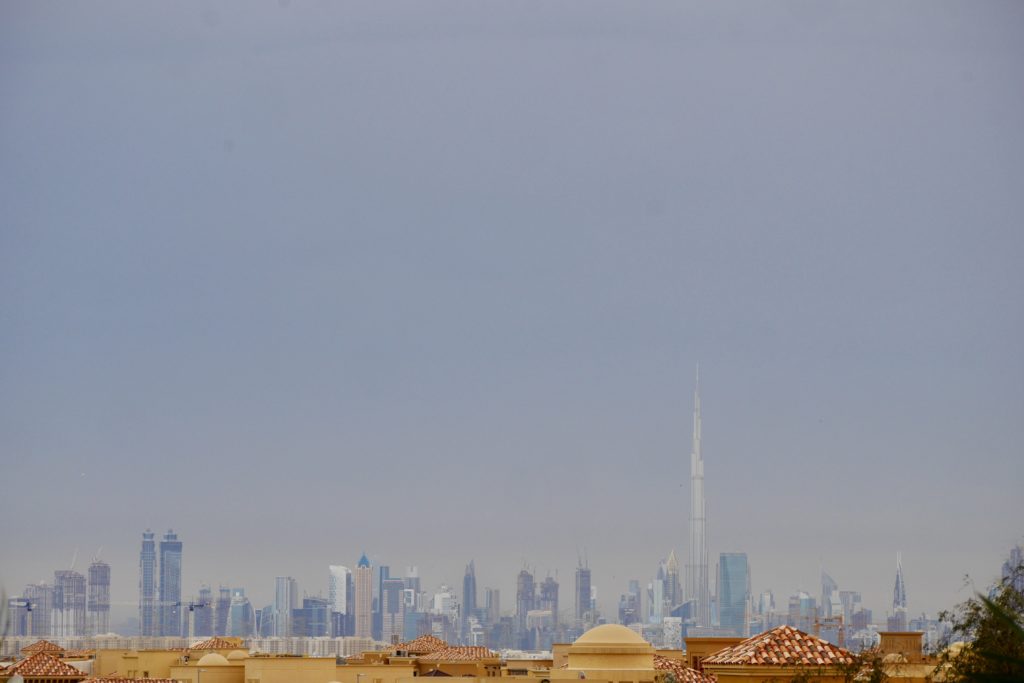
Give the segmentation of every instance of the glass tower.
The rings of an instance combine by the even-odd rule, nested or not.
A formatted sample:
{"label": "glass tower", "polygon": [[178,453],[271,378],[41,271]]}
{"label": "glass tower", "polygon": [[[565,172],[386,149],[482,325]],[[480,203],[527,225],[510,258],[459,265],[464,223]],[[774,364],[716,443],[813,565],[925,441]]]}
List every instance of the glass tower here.
{"label": "glass tower", "polygon": [[729,629],[736,637],[747,637],[748,619],[747,609],[750,593],[750,578],[748,561],[746,553],[721,553],[719,561],[718,591],[720,628]]}
{"label": "glass tower", "polygon": [[168,530],[159,545],[159,562],[160,574],[159,579],[160,631],[159,635],[166,636],[182,636],[181,598],[182,544],[173,530]]}

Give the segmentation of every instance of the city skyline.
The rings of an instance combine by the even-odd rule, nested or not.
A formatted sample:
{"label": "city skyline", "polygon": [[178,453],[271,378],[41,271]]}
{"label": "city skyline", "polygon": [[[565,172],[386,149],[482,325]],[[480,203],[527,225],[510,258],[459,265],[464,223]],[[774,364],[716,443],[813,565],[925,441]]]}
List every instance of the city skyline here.
{"label": "city skyline", "polygon": [[[290,576],[273,578],[274,587],[268,591],[261,581],[243,586],[240,581],[227,581],[220,584],[200,583],[183,588],[180,602],[171,605],[183,611],[188,610],[192,601],[198,606],[213,608],[212,593],[218,589],[225,607],[231,605],[232,593],[245,598],[245,604],[250,605],[248,595],[256,596],[256,604],[267,604],[274,612],[265,612],[264,619],[272,618],[270,632],[279,635],[291,632],[290,615],[282,619],[278,616],[279,604],[287,603],[292,611],[299,607],[301,598],[320,598],[328,608],[334,611],[348,612],[349,618],[354,620],[357,604],[366,605],[364,628],[369,629],[370,615],[377,615],[377,589],[372,589],[373,599],[363,596],[361,603],[354,579],[357,574],[340,565],[328,565],[322,581],[301,582]],[[141,616],[145,602],[141,587],[136,601],[110,601],[110,564],[96,559],[89,568],[90,581],[88,585],[89,606],[86,612],[86,584],[84,575],[68,570],[55,570],[53,584],[48,581],[26,584],[26,592],[40,585],[51,585],[59,594],[61,581],[77,579],[77,594],[81,596],[63,601],[76,607],[65,616],[60,607],[61,599],[39,598],[39,604],[49,605],[49,600],[54,599],[52,618],[59,632],[86,634],[97,632],[92,624],[97,620],[109,626],[111,604],[118,608],[121,627],[126,624],[125,616],[130,606]],[[823,618],[833,616],[833,609],[847,609],[845,594],[855,594],[857,603],[874,612],[874,623],[892,630],[905,630],[909,621],[924,615],[933,620],[937,613],[916,605],[908,600],[903,573],[902,554],[896,553],[896,588],[890,592],[892,602],[891,609],[862,599],[864,581],[848,580],[839,583],[828,574],[823,566],[818,569],[822,588],[821,599],[816,602]],[[757,611],[758,595],[770,591],[775,597],[775,601],[784,603],[786,596],[810,592],[813,596],[813,586],[800,586],[795,588],[761,585],[751,581],[751,575],[756,575],[756,566],[752,569],[745,552],[722,552],[716,565],[716,582],[711,585],[711,598],[717,606],[717,616],[708,627],[734,628],[738,603],[735,597],[737,586],[746,586],[747,608]],[[559,614],[570,623],[581,621],[578,597],[574,595],[571,603],[563,603],[558,610],[558,569],[536,570],[532,567],[519,570],[519,583],[525,575],[529,582],[525,590],[530,599],[525,602],[518,600],[503,613],[514,617],[535,609],[548,609],[552,603],[545,604],[545,590],[550,582],[553,586],[553,604]],[[389,578],[398,582],[400,590],[407,588],[411,579],[420,587],[420,564],[406,566],[406,571],[413,574],[388,576],[389,565],[375,563],[364,551],[356,564],[357,569],[364,569],[364,585],[372,586],[372,580],[379,580],[381,595]],[[593,590],[603,597],[597,605],[602,620],[615,621],[617,594],[624,586],[605,586],[604,591],[598,591],[598,585],[591,583],[589,559],[585,564],[583,558],[578,556],[574,593],[580,590],[580,572],[586,575],[585,590]],[[183,614],[179,615],[180,631],[175,630],[175,624],[158,624],[164,635],[184,634],[190,628],[198,636],[209,635],[199,624],[201,618],[212,619],[213,610],[208,610],[204,618],[198,615],[190,617],[194,622],[185,622]],[[493,579],[480,584],[483,593],[494,590],[508,591],[509,573],[492,566],[487,574]],[[625,579],[629,586],[639,585],[663,576],[666,565],[662,559],[660,568]],[[430,577],[432,584],[423,587],[427,595],[431,595],[433,590],[452,591],[448,586],[454,584],[449,577]],[[465,567],[463,591],[471,584],[476,594],[476,561],[472,560]],[[719,563],[727,559],[743,558],[738,580],[734,571]],[[226,633],[226,609],[220,608],[217,632]],[[51,613],[48,606],[41,611],[46,624],[39,633],[50,632]],[[347,589],[343,587],[340,595],[335,592],[335,576],[346,577]],[[58,622],[76,618],[82,622],[69,630]],[[177,545],[174,549],[180,559],[182,550],[176,534],[169,531],[165,538],[172,537]],[[640,602],[647,614],[652,609],[649,596]],[[463,609],[463,592],[455,591],[452,595]],[[146,539],[154,535],[147,529],[143,536],[143,559],[146,553]],[[726,603],[732,604],[729,626],[726,625]],[[164,602],[158,599],[155,612],[159,615]],[[142,621],[135,621],[139,633],[144,634]],[[1021,551],[1015,545],[1011,550],[1011,558]],[[674,553],[670,551],[668,565],[673,567]],[[354,624],[350,623],[345,629],[354,634]],[[259,596],[265,593],[269,596],[268,601]],[[177,564],[175,570],[186,571]],[[494,576],[502,576],[497,580],[493,580]],[[381,628],[379,623],[372,628]],[[519,591],[509,591],[514,595]]]}
{"label": "city skyline", "polygon": [[[682,575],[691,559],[688,524],[693,366],[700,361],[707,569],[724,553],[746,553],[754,593],[821,595],[821,568],[879,613],[893,608],[893,559],[901,552],[909,615],[949,608],[989,581],[1008,549],[1020,543],[1024,501],[1024,315],[1024,229],[1024,90],[1015,87],[1024,58],[1024,4],[954,2],[761,4],[664,1],[474,5],[445,0],[429,3],[151,5],[102,1],[69,7],[15,0],[0,7],[0,74],[6,105],[0,120],[0,447],[6,487],[0,501],[0,547],[19,549],[0,569],[0,583],[10,594],[68,569],[75,549],[100,548],[110,568],[111,621],[138,613],[138,567],[152,561],[150,624],[159,631],[161,602],[183,602],[201,585],[245,587],[256,610],[272,602],[275,576],[325,592],[329,565],[356,567],[360,554],[393,568],[419,564],[424,581],[458,588],[472,559],[477,586],[499,588],[506,613],[514,604],[516,572],[525,565],[558,578],[562,612],[571,607],[579,550],[586,549],[600,608],[611,615],[634,578],[645,584],[674,550]],[[140,557],[139,533],[177,530],[184,548]]]}

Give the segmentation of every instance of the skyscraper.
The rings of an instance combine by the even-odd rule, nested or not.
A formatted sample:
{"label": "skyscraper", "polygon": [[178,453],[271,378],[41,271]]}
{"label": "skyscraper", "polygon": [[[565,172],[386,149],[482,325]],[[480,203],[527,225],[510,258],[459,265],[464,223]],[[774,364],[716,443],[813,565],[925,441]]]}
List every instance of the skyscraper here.
{"label": "skyscraper", "polygon": [[[198,599],[193,606],[194,606],[192,635],[197,638],[207,638],[214,635],[215,613],[215,607],[211,587],[207,585],[202,585],[199,590]],[[217,635],[224,635],[224,632],[218,632]]]}
{"label": "skyscraper", "polygon": [[836,619],[843,616],[845,612],[840,593],[838,584],[822,567],[821,572],[821,601],[819,607],[820,616],[824,619]]}
{"label": "skyscraper", "polygon": [[664,593],[664,600],[668,608],[666,614],[683,602],[683,599],[679,577],[679,564],[673,548],[665,565],[665,573],[663,595]]}
{"label": "skyscraper", "polygon": [[821,584],[821,595],[820,606],[822,618],[829,618],[833,616],[832,609],[832,602],[833,594],[838,594],[838,583],[822,568],[820,572]]}
{"label": "skyscraper", "polygon": [[252,636],[255,630],[255,613],[249,600],[245,595],[243,589],[237,588],[231,591],[230,605],[225,626],[225,635],[246,638]]}
{"label": "skyscraper", "polygon": [[354,636],[364,638],[370,638],[372,634],[372,597],[373,571],[367,557],[363,553],[354,572],[355,600],[355,613]]}
{"label": "skyscraper", "polygon": [[371,604],[372,610],[372,637],[377,640],[382,640],[383,618],[383,609],[382,594],[384,581],[390,579],[390,567],[387,565],[378,565],[374,572],[376,579],[376,583]]}
{"label": "skyscraper", "polygon": [[54,574],[53,606],[51,616],[51,637],[72,637],[85,635],[87,596],[85,576],[73,570],[57,570]]}
{"label": "skyscraper", "polygon": [[887,626],[889,631],[906,631],[908,627],[907,600],[901,559],[901,555],[897,553],[897,569],[894,588],[893,599],[893,614],[888,620]]}
{"label": "skyscraper", "polygon": [[591,585],[591,570],[582,559],[580,559],[575,574],[575,590],[574,594],[575,600],[575,618],[577,627],[587,624],[591,621],[590,609],[592,588]]}
{"label": "skyscraper", "polygon": [[142,544],[140,553],[139,576],[139,627],[141,636],[154,636],[158,634],[159,614],[157,607],[157,569],[154,533],[148,528],[143,534]]}
{"label": "skyscraper", "polygon": [[31,623],[28,629],[29,635],[41,638],[48,638],[52,635],[50,625],[52,616],[54,591],[52,586],[43,582],[36,584],[28,584],[23,591],[24,598],[31,606]]}
{"label": "skyscraper", "polygon": [[182,636],[181,586],[182,558],[182,543],[170,528],[159,544],[159,571],[160,636]]}
{"label": "skyscraper", "polygon": [[402,578],[389,578],[384,580],[380,594],[382,622],[382,632],[381,639],[386,643],[396,644],[404,638],[404,619],[405,611],[404,588],[405,584]]}
{"label": "skyscraper", "polygon": [[463,593],[462,598],[464,619],[473,615],[477,608],[477,592],[474,561],[472,559],[466,567],[463,583]]}
{"label": "skyscraper", "polygon": [[109,633],[110,605],[110,565],[104,562],[97,560],[90,565],[88,572],[88,596],[87,601],[88,633],[92,635]]}
{"label": "skyscraper", "polygon": [[686,599],[694,601],[695,624],[700,627],[710,627],[710,603],[706,530],[706,506],[704,496],[704,464],[702,455],[701,412],[699,374],[698,368],[694,397],[693,438],[691,457],[691,501],[689,523],[689,555],[686,574],[687,588]]}
{"label": "skyscraper", "polygon": [[487,615],[487,623],[491,625],[497,624],[501,620],[500,609],[500,589],[484,588],[484,605]]}
{"label": "skyscraper", "polygon": [[305,597],[302,601],[302,607],[293,610],[292,630],[294,636],[306,638],[317,638],[329,636],[329,624],[330,605],[327,599],[320,597]]}
{"label": "skyscraper", "polygon": [[274,633],[278,637],[291,637],[295,634],[292,625],[293,611],[298,608],[298,589],[297,582],[293,577],[275,577],[275,597],[274,601],[275,623]]}
{"label": "skyscraper", "polygon": [[347,567],[339,565],[329,565],[328,603],[330,607],[331,637],[339,637],[349,635],[347,627],[347,621],[353,607],[349,602],[349,595],[351,591],[352,573]]}
{"label": "skyscraper", "polygon": [[[234,597],[232,589],[224,586],[220,586],[215,606],[207,605],[207,609],[212,608],[215,618],[213,627],[214,631],[213,635],[222,636],[228,634],[228,622]],[[242,594],[244,597],[244,590]]]}
{"label": "skyscraper", "polygon": [[540,585],[537,609],[550,611],[552,616],[552,627],[557,628],[558,624],[558,603],[559,583],[552,577],[548,575]]}
{"label": "skyscraper", "polygon": [[720,627],[731,631],[737,637],[748,637],[750,586],[750,578],[748,561],[746,553],[721,553],[719,563],[718,592]]}
{"label": "skyscraper", "polygon": [[526,620],[528,612],[535,608],[535,593],[534,576],[525,568],[519,572],[517,579],[515,623],[518,635],[524,633],[526,629]]}

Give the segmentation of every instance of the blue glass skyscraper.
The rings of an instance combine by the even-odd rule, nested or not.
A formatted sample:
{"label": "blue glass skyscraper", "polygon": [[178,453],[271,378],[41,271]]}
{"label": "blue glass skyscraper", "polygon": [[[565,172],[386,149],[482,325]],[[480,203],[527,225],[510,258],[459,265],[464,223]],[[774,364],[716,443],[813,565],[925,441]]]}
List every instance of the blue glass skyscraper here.
{"label": "blue glass skyscraper", "polygon": [[746,553],[721,553],[719,563],[718,594],[720,629],[732,631],[736,637],[748,637],[748,608],[750,592],[750,578],[748,561]]}
{"label": "blue glass skyscraper", "polygon": [[182,636],[181,585],[182,553],[182,544],[173,530],[168,530],[159,545],[159,568],[160,636]]}

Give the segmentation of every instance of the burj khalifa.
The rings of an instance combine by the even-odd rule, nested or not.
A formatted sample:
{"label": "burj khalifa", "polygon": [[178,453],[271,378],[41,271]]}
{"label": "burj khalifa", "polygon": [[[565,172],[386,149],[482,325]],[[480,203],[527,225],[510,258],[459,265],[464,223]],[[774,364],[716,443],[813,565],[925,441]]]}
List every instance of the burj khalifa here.
{"label": "burj khalifa", "polygon": [[686,599],[693,602],[695,623],[698,627],[711,627],[707,545],[706,532],[706,504],[704,496],[704,465],[701,446],[701,411],[699,369],[698,365],[694,397],[693,440],[691,455],[691,493],[689,523],[689,554],[686,566]]}

